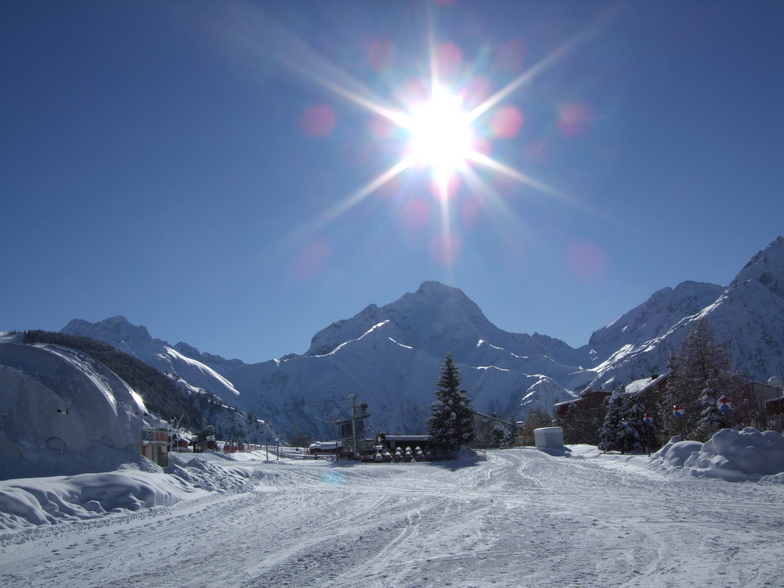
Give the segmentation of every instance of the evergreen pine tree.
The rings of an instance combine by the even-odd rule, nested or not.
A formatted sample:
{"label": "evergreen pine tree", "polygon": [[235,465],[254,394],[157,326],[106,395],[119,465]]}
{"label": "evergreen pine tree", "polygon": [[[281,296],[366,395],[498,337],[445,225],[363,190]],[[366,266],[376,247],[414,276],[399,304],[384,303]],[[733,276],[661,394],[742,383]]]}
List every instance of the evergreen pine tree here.
{"label": "evergreen pine tree", "polygon": [[725,426],[725,416],[718,407],[717,403],[719,396],[710,386],[707,386],[699,400],[702,409],[695,433],[699,439],[708,439],[717,431]]}
{"label": "evergreen pine tree", "polygon": [[600,432],[600,441],[598,448],[602,451],[619,451],[623,449],[625,436],[624,426],[621,421],[625,417],[626,407],[626,400],[620,391],[615,390],[612,395],[609,402],[609,407]]}
{"label": "evergreen pine tree", "polygon": [[607,411],[605,405],[600,405],[590,408],[584,408],[572,402],[569,406],[564,416],[557,419],[556,424],[563,428],[564,440],[567,444],[582,444],[597,445],[601,442],[600,433],[605,416]]}
{"label": "evergreen pine tree", "polygon": [[520,434],[520,427],[518,426],[517,417],[514,410],[509,413],[510,428],[509,432],[510,440],[510,445],[514,446],[517,442],[518,437]]}
{"label": "evergreen pine tree", "polygon": [[514,439],[511,433],[510,428],[507,424],[497,420],[494,425],[492,434],[493,436],[494,447],[501,447],[510,445]]}
{"label": "evergreen pine tree", "polygon": [[441,369],[441,375],[437,382],[436,399],[430,406],[430,415],[427,425],[432,444],[448,454],[452,455],[458,451],[462,445],[470,443],[473,437],[473,410],[468,393],[460,388],[461,378],[458,368],[454,364],[451,354],[447,353]]}
{"label": "evergreen pine tree", "polygon": [[644,422],[645,406],[640,403],[635,403],[628,411],[626,417],[628,421],[627,432],[627,442],[626,447],[628,451],[644,451],[646,444],[649,426]]}

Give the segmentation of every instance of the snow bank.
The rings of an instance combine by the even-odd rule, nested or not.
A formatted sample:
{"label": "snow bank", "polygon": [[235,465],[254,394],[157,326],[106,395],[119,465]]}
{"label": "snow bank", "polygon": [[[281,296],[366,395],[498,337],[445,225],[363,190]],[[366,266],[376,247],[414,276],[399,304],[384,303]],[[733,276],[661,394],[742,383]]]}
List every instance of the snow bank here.
{"label": "snow bank", "polygon": [[595,445],[581,444],[575,444],[566,446],[569,451],[570,456],[582,458],[595,458],[601,456],[604,452],[600,451]]}
{"label": "snow bank", "polygon": [[187,482],[193,487],[209,491],[226,492],[252,491],[254,484],[250,471],[243,468],[228,468],[213,464],[201,458],[195,457],[184,463],[173,463],[166,468],[166,473],[176,476]]}
{"label": "snow bank", "polygon": [[703,447],[702,443],[695,441],[678,441],[679,437],[675,437],[653,456],[653,461],[665,469],[682,468],[692,454],[700,452]]}
{"label": "snow bank", "polygon": [[677,441],[677,437],[672,440],[653,456],[653,466],[667,470],[681,469],[693,475],[715,477],[733,481],[741,481],[765,479],[784,483],[784,435],[773,431],[760,432],[752,427],[739,430],[724,429],[716,433],[707,443],[703,444],[693,441]]}
{"label": "snow bank", "polygon": [[62,522],[98,518],[113,512],[135,511],[148,507],[173,504],[187,498],[206,494],[205,490],[199,490],[178,477],[164,474],[130,470],[94,474],[84,474],[68,477],[19,479],[0,483],[0,530],[14,530],[32,526],[53,525]]}
{"label": "snow bank", "polygon": [[[190,457],[186,460],[178,454],[171,454],[172,464],[164,470],[130,449],[125,452],[107,448],[99,451],[69,452],[69,460],[87,464],[93,462],[93,467],[108,468],[111,460],[124,462],[115,464],[117,469],[100,473],[87,473],[69,476],[41,477],[40,464],[28,462],[26,469],[32,477],[4,481],[0,482],[0,530],[15,530],[33,526],[52,525],[64,522],[97,518],[112,513],[128,512],[156,506],[169,506],[186,499],[198,498],[211,492],[226,493],[243,492],[252,490],[259,475],[251,467],[229,463],[218,465],[200,457]],[[0,460],[0,468],[8,463]]]}

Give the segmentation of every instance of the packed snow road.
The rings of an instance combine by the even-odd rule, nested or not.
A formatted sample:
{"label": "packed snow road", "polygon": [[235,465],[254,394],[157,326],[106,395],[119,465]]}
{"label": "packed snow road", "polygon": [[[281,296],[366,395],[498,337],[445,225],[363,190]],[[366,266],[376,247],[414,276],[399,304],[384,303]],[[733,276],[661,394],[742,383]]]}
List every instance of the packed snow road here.
{"label": "packed snow road", "polygon": [[488,459],[471,464],[338,464],[326,461],[251,462],[258,483],[252,492],[208,496],[166,507],[5,534],[0,542],[0,586],[128,587],[137,586],[347,587],[546,586],[783,586],[784,570],[784,484],[730,483],[721,480],[671,476],[645,468],[645,459],[617,456],[554,457],[529,448],[488,452]]}

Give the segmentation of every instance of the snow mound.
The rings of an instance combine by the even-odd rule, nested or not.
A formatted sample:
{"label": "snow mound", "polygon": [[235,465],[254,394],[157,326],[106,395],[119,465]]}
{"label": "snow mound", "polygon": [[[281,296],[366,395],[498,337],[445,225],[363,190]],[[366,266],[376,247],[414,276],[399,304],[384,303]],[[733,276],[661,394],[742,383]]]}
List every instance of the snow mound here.
{"label": "snow mound", "polygon": [[[108,468],[112,459],[116,462],[117,470],[100,473],[89,473],[67,476],[21,478],[0,482],[0,530],[16,530],[34,526],[53,525],[65,522],[99,518],[111,513],[131,512],[156,506],[169,506],[186,499],[198,498],[212,492],[224,493],[250,491],[254,484],[252,473],[249,469],[241,467],[222,467],[199,458],[193,458],[186,462],[172,463],[165,471],[132,450],[120,451],[107,447],[91,451],[69,452],[69,461],[82,459],[85,464],[94,461],[93,467]],[[33,476],[41,476],[41,463],[31,465]],[[0,462],[3,467],[9,462]],[[53,463],[52,469],[60,464]]]}
{"label": "snow mound", "polygon": [[[113,513],[131,512],[158,506],[170,506],[184,500],[202,497],[212,492],[227,493],[251,491],[255,484],[253,471],[249,467],[225,465],[221,466],[197,457],[185,462],[172,453],[173,462],[165,471],[131,449],[120,451],[107,447],[91,451],[69,452],[68,461],[94,462],[92,468],[104,469],[116,464],[115,471],[64,476],[41,477],[41,463],[30,465],[32,477],[4,481],[0,482],[0,530],[11,531],[31,527],[98,518]],[[19,463],[0,460],[0,468],[10,464],[21,469],[21,457]],[[51,468],[58,468],[60,463],[52,463]]]}
{"label": "snow mound", "polygon": [[660,464],[664,469],[683,468],[685,463],[693,453],[698,453],[702,448],[704,444],[696,441],[678,441],[679,437],[675,437],[653,456],[654,463]]}
{"label": "snow mound", "polygon": [[177,476],[125,469],[127,470],[94,474],[84,474],[68,477],[17,479],[0,483],[0,530],[15,530],[34,526],[53,525],[65,522],[99,518],[111,513],[134,511],[155,506],[168,506],[187,498],[191,498],[207,493],[193,487]]}
{"label": "snow mound", "polygon": [[173,463],[165,469],[166,473],[179,477],[193,487],[208,491],[215,491],[220,493],[249,491],[253,489],[253,483],[249,472],[240,468],[229,469],[215,465],[197,457],[195,457],[186,463]]}
{"label": "snow mound", "polygon": [[679,441],[674,438],[653,456],[653,465],[662,469],[671,470],[681,469],[693,475],[722,478],[731,481],[747,481],[764,479],[784,483],[784,435],[773,431],[760,432],[751,427],[740,430],[724,429],[718,432],[705,444],[693,441]]}

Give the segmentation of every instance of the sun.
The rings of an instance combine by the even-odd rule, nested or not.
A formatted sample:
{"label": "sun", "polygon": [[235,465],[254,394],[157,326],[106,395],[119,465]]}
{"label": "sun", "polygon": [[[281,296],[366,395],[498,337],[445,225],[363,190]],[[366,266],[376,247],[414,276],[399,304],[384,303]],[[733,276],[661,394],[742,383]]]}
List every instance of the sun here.
{"label": "sun", "polygon": [[430,167],[439,183],[447,177],[463,168],[472,151],[474,137],[469,114],[463,110],[462,99],[437,86],[428,100],[413,109],[410,117],[404,125],[409,134],[408,154],[416,164]]}
{"label": "sun", "polygon": [[[370,113],[384,131],[379,133],[372,124],[373,135],[383,139],[384,151],[389,146],[401,150],[391,165],[349,194],[336,200],[309,222],[302,224],[296,234],[310,234],[332,222],[363,201],[369,196],[413,168],[427,168],[432,175],[431,191],[439,201],[444,251],[452,251],[451,203],[464,189],[498,210],[506,210],[503,200],[478,172],[483,168],[487,172],[506,177],[573,206],[578,204],[559,191],[490,155],[494,140],[516,136],[525,117],[515,106],[501,106],[511,94],[520,90],[591,38],[614,14],[608,14],[565,42],[489,96],[490,85],[482,77],[462,74],[454,80],[459,85],[452,87],[441,84],[441,80],[452,78],[440,71],[438,47],[431,41],[430,59],[431,69],[430,76],[423,75],[403,80],[391,98],[379,97],[366,85],[310,49],[286,31],[277,27],[273,28],[285,47],[285,63],[297,73]],[[324,127],[331,129],[336,117],[326,108],[325,113],[332,122]],[[422,90],[430,86],[429,96],[422,98]]]}

